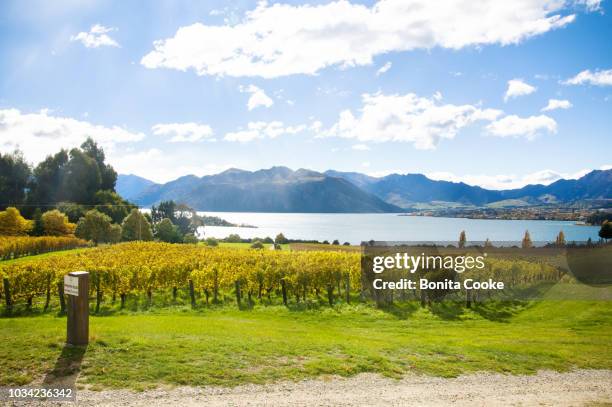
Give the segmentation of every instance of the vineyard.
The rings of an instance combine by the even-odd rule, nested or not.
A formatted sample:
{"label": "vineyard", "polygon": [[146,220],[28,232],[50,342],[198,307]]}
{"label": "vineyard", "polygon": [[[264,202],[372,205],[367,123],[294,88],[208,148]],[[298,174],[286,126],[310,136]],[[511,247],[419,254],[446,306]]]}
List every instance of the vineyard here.
{"label": "vineyard", "polygon": [[[0,275],[4,282],[4,302],[9,310],[15,304],[24,303],[31,309],[34,298],[44,298],[44,308],[48,309],[52,297],[58,298],[62,311],[64,307],[62,280],[65,274],[78,270],[88,270],[91,276],[90,297],[95,299],[97,311],[101,304],[111,297],[113,302],[118,299],[123,307],[128,296],[143,296],[150,305],[156,292],[171,291],[175,299],[179,290],[188,291],[192,305],[199,299],[207,305],[225,302],[227,294],[240,305],[266,301],[271,304],[273,300],[286,304],[313,301],[328,303],[331,307],[337,301],[351,302],[351,297],[360,299],[373,298],[380,304],[383,296],[364,289],[360,253],[339,251],[282,251],[245,249],[241,250],[193,245],[181,245],[153,242],[130,242],[55,256],[27,259],[14,263],[0,264]],[[556,268],[541,262],[499,258],[489,260],[487,268],[470,276],[477,279],[496,278],[519,284],[554,280],[559,276]],[[397,290],[397,299],[428,300],[439,298],[439,292],[430,291],[426,293]],[[384,302],[393,301],[394,292],[388,292]],[[455,293],[457,299],[462,298],[463,293]],[[479,294],[476,290],[473,295],[476,300]],[[365,284],[371,286],[366,275]]]}
{"label": "vineyard", "polygon": [[172,289],[175,295],[178,288],[189,287],[192,292],[198,290],[205,294],[207,303],[220,301],[220,293],[234,290],[239,303],[245,295],[252,302],[253,297],[270,299],[272,294],[282,294],[285,305],[290,295],[303,300],[311,293],[318,295],[325,290],[331,303],[335,287],[358,287],[360,279],[359,255],[355,253],[333,252],[292,252],[261,250],[239,250],[191,245],[176,245],[164,243],[133,242],[91,249],[83,252],[21,261],[13,264],[0,265],[0,274],[9,287],[9,303],[26,302],[30,306],[34,297],[46,296],[45,309],[49,304],[50,295],[61,293],[63,275],[76,270],[88,270],[91,277],[91,296],[95,296],[98,307],[105,294],[120,298],[123,304],[127,295],[145,293],[149,301],[156,290]]}
{"label": "vineyard", "polygon": [[21,257],[41,254],[56,251],[72,249],[80,247],[85,247],[89,245],[87,241],[74,237],[48,236],[37,237],[23,236],[24,237],[8,236],[0,236],[0,260],[4,260],[15,259]]}

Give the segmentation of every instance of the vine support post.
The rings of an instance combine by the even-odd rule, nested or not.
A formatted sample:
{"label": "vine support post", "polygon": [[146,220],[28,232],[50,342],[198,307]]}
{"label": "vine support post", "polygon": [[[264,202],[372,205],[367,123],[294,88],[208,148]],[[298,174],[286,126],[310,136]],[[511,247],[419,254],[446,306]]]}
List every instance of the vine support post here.
{"label": "vine support post", "polygon": [[286,307],[288,305],[287,300],[287,296],[286,283],[284,279],[281,279],[281,285],[282,291],[283,303]]}
{"label": "vine support post", "polygon": [[191,304],[192,308],[195,308],[196,306],[196,302],[194,286],[193,280],[190,279],[189,282],[189,291],[191,300]]}
{"label": "vine support post", "polygon": [[60,305],[60,311],[62,314],[66,312],[66,305],[64,293],[64,287],[63,282],[59,281],[57,287],[58,285],[58,293]]}

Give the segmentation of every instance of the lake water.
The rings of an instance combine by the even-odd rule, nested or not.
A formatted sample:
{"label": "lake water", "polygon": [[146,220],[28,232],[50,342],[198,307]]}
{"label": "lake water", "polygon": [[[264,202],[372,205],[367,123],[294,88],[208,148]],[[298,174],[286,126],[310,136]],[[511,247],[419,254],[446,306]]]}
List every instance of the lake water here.
{"label": "lake water", "polygon": [[559,221],[524,220],[490,220],[455,218],[400,216],[396,214],[333,214],[269,213],[201,212],[203,214],[220,217],[232,223],[252,225],[258,228],[245,228],[205,226],[205,237],[223,238],[234,232],[244,238],[263,237],[273,237],[282,232],[288,239],[323,240],[332,241],[337,238],[341,243],[346,242],[357,244],[363,241],[375,240],[384,241],[457,241],[460,231],[465,230],[469,241],[483,241],[487,238],[493,241],[521,241],[526,229],[530,231],[532,241],[554,241],[559,231],[563,230],[567,241],[584,241],[590,238],[597,242],[599,227],[577,225],[573,222]]}

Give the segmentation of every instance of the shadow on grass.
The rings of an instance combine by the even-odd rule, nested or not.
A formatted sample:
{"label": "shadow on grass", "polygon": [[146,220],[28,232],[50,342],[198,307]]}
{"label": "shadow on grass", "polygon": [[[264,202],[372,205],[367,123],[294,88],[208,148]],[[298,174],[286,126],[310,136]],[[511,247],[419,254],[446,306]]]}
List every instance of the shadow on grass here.
{"label": "shadow on grass", "polygon": [[379,309],[396,317],[397,318],[402,320],[407,319],[418,310],[420,306],[418,302],[413,301],[411,302],[396,302],[380,306]]}
{"label": "shadow on grass", "polygon": [[46,385],[60,385],[65,388],[75,388],[77,377],[81,369],[82,362],[87,349],[87,345],[83,346],[76,346],[65,344],[52,369],[44,376],[43,383]]}
{"label": "shadow on grass", "polygon": [[490,301],[474,304],[472,310],[485,319],[496,322],[502,322],[506,323],[510,321],[511,318],[529,307],[529,302],[514,300],[516,301],[505,301],[501,302],[497,301]]}

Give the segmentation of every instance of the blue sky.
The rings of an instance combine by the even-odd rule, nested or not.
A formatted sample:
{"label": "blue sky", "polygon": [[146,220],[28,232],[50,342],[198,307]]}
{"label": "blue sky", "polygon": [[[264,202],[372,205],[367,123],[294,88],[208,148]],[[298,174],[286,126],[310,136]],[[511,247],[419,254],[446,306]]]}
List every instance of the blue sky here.
{"label": "blue sky", "polygon": [[205,175],[233,167],[253,170],[277,165],[318,170],[332,169],[382,175],[392,172],[427,174],[434,178],[461,181],[493,188],[507,188],[581,175],[588,169],[610,168],[612,109],[612,22],[610,1],[521,0],[514,2],[487,1],[477,2],[408,0],[260,3],[253,2],[189,1],[128,2],[124,1],[2,1],[0,14],[0,152],[20,148],[33,164],[60,148],[76,146],[89,134],[105,147],[110,162],[122,173],[133,173],[159,182],[188,174]]}

